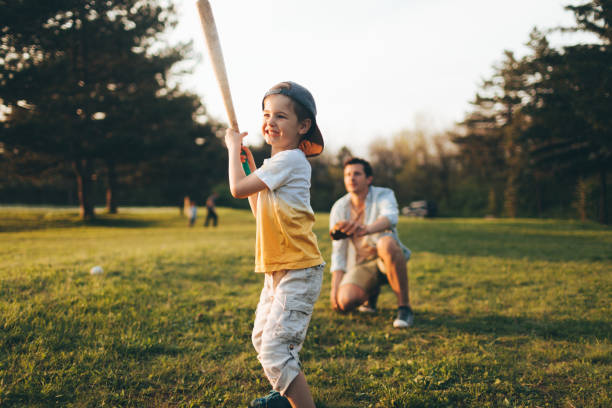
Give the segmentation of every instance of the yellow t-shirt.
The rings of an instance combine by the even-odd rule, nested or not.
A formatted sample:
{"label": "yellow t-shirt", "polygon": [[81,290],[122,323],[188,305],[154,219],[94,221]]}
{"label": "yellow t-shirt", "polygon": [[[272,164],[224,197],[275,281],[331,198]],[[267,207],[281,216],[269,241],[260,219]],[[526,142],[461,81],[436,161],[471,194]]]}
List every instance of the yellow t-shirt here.
{"label": "yellow t-shirt", "polygon": [[271,272],[290,269],[300,269],[318,265],[324,262],[319,250],[316,237],[312,230],[315,218],[310,203],[310,189],[311,167],[303,152],[298,149],[279,152],[265,161],[254,173],[268,188],[259,192],[257,200],[255,272]]}

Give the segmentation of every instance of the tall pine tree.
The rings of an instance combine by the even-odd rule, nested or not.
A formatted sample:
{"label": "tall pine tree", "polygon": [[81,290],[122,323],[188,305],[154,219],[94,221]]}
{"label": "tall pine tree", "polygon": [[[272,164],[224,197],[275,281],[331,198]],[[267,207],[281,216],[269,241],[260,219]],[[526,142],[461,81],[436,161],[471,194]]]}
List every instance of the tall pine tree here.
{"label": "tall pine tree", "polygon": [[531,154],[541,168],[556,169],[571,174],[583,184],[583,177],[599,175],[599,222],[608,224],[607,175],[612,167],[612,0],[598,0],[566,8],[574,13],[577,26],[561,29],[565,31],[579,31],[592,33],[598,38],[596,42],[563,47],[559,50],[549,48],[545,37],[531,39],[535,57],[530,65],[530,75],[533,79],[533,97],[527,110],[534,121],[525,137],[532,144]]}

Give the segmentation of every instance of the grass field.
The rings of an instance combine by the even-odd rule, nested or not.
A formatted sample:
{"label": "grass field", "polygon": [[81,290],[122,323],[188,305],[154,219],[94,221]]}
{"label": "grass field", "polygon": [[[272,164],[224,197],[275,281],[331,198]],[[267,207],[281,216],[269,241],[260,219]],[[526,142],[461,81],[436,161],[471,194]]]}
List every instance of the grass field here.
{"label": "grass field", "polygon": [[[205,229],[200,223],[190,230],[176,209],[122,209],[118,216],[101,215],[92,225],[80,224],[75,210],[0,208],[0,407],[100,407],[243,407],[252,397],[267,393],[269,388],[250,343],[250,332],[263,277],[253,273],[254,221],[247,211],[220,209],[220,227]],[[301,356],[318,407],[612,407],[612,231],[597,225],[563,221],[452,219],[424,220],[400,219],[400,237],[414,251],[410,266],[411,297],[416,316],[414,329],[396,330],[391,325],[395,312],[394,297],[387,286],[382,292],[377,316],[331,313],[328,296],[330,280],[327,274]],[[330,260],[330,243],[326,234],[327,214],[317,214],[316,230],[325,259]],[[92,277],[88,271],[94,265],[104,266],[105,274]]]}

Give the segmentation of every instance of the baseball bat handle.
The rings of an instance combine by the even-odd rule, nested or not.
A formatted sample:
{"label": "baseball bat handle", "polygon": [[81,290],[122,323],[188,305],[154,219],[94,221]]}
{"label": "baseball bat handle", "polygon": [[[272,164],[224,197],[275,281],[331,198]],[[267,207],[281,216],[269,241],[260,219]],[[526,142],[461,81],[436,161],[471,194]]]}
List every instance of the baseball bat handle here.
{"label": "baseball bat handle", "polygon": [[242,148],[241,149],[240,156],[242,164],[243,169],[246,175],[249,175],[251,172],[248,162],[248,156],[244,147]]}

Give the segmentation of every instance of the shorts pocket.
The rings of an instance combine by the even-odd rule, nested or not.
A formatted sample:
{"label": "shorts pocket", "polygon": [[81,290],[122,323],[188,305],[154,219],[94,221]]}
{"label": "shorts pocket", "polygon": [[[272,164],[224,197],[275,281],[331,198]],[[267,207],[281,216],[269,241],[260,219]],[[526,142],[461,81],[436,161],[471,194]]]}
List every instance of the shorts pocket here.
{"label": "shorts pocket", "polygon": [[313,310],[313,305],[307,303],[293,300],[295,301],[287,301],[283,311],[277,324],[275,334],[280,338],[282,338],[292,343],[299,344],[303,343]]}

